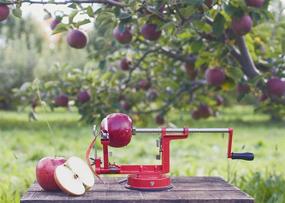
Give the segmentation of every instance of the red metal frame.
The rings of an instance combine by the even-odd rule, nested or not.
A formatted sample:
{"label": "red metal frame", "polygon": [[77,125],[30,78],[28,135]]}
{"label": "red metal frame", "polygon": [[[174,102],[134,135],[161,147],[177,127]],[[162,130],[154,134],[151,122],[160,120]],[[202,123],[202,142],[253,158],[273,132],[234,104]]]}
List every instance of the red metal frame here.
{"label": "red metal frame", "polygon": [[[91,150],[95,144],[95,141],[92,142],[87,150],[86,155],[87,162],[89,166],[95,175],[104,174],[129,174],[128,179],[127,187],[132,189],[155,190],[166,189],[170,187],[171,183],[170,179],[167,175],[170,169],[170,140],[186,139],[190,133],[188,128],[184,128],[184,131],[181,133],[167,133],[165,128],[161,128],[161,141],[160,145],[161,159],[161,165],[121,165],[113,164],[109,163],[108,147],[110,143],[108,139],[101,139],[101,143],[103,147],[103,167],[102,164],[101,158],[95,158],[93,165],[90,161],[90,154]],[[233,133],[233,129],[229,127],[228,132],[228,146],[227,157],[230,158],[232,157],[232,149]]]}

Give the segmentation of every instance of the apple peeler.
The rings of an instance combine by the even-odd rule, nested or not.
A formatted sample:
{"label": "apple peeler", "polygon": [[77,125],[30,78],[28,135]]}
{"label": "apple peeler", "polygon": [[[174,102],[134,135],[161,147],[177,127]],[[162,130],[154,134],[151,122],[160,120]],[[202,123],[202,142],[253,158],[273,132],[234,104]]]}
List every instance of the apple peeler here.
{"label": "apple peeler", "polygon": [[[237,153],[232,152],[233,132],[233,128],[136,128],[132,126],[132,120],[127,115],[119,113],[111,114],[104,118],[101,124],[99,135],[95,132],[95,137],[89,146],[86,152],[86,156],[87,162],[90,168],[97,177],[102,174],[128,174],[126,188],[141,190],[166,190],[172,188],[171,180],[168,174],[170,170],[170,142],[173,140],[186,139],[189,135],[199,133],[224,133],[228,135],[227,158],[230,159],[240,159],[250,161],[254,159],[254,154],[249,152]],[[160,134],[160,137],[157,143],[157,147],[159,148],[159,154],[156,158],[161,160],[161,164],[157,165],[131,165],[133,164],[125,165],[111,164],[109,161],[109,147],[124,147],[130,142],[133,135],[142,134],[154,134],[152,133]],[[94,158],[90,156],[92,149],[95,147],[96,139],[100,135],[100,140],[103,150],[103,159],[97,156],[96,147]]]}

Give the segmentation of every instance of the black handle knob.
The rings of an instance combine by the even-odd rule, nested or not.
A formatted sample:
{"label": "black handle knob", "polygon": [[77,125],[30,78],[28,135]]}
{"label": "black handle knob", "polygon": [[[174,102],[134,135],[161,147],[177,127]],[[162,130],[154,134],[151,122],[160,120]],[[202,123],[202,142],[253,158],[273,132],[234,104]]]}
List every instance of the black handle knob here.
{"label": "black handle knob", "polygon": [[254,160],[254,154],[249,152],[244,152],[246,153],[232,153],[232,157],[230,158],[235,159],[240,159],[250,161]]}

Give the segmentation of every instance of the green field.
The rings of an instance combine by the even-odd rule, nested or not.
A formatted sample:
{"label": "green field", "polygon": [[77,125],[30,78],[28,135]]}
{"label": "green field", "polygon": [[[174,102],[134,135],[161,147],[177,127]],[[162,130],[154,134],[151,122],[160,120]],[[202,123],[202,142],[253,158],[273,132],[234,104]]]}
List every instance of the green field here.
{"label": "green field", "polygon": [[[257,202],[285,202],[284,172],[285,166],[285,127],[284,122],[276,123],[269,122],[267,115],[255,114],[250,107],[240,106],[233,108],[223,109],[219,117],[198,121],[191,120],[188,114],[180,114],[173,112],[169,119],[171,126],[184,127],[234,127],[234,152],[247,151],[254,152],[256,159],[252,162],[230,160],[226,159],[227,136],[218,134],[190,135],[187,140],[175,141],[171,142],[171,175],[184,175],[188,176],[195,175],[205,175],[222,176],[227,180],[241,188],[257,198]],[[27,112],[20,113],[16,112],[0,112],[0,157],[1,184],[0,203],[13,202],[18,202],[21,195],[35,179],[35,166],[38,160],[45,156],[69,156],[73,155],[84,157],[86,149],[92,138],[91,127],[79,121],[79,115],[75,112],[69,112],[59,109],[54,112],[38,112],[38,121],[29,122]],[[155,146],[155,136],[138,136],[134,137],[130,145],[125,148],[111,149],[113,155],[110,162],[123,163],[157,163],[155,156],[158,150]]]}

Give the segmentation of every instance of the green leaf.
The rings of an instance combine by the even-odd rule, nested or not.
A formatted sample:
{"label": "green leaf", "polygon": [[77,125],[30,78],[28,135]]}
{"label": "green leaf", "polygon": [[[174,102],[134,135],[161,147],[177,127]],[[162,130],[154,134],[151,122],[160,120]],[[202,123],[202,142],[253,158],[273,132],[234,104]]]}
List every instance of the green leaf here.
{"label": "green leaf", "polygon": [[115,25],[116,18],[115,20],[114,15],[114,14],[110,12],[100,12],[97,16],[95,20],[95,27],[97,28],[98,32],[102,33],[103,36],[107,35],[111,33]]}
{"label": "green leaf", "polygon": [[203,5],[204,1],[205,0],[182,0],[182,3],[187,4],[193,6],[199,6]]}
{"label": "green leaf", "polygon": [[67,31],[69,29],[69,25],[61,23],[57,25],[55,29],[52,33],[53,35],[56,34]]}
{"label": "green leaf", "polygon": [[15,17],[21,18],[22,16],[22,10],[21,9],[17,7],[18,8],[13,9],[12,12]]}
{"label": "green leaf", "polygon": [[127,13],[120,13],[119,18],[119,19],[125,23],[129,22],[133,19],[132,18],[131,14]]}
{"label": "green leaf", "polygon": [[87,11],[87,15],[90,17],[94,17],[94,12],[92,7],[90,6],[88,6],[86,10]]}
{"label": "green leaf", "polygon": [[231,67],[227,69],[226,68],[227,76],[231,77],[231,79],[232,79],[237,82],[238,82],[243,75],[243,74],[240,68],[235,67]]}
{"label": "green leaf", "polygon": [[78,28],[83,25],[86,24],[90,23],[91,21],[88,19],[84,19],[84,20],[77,22],[75,26]]}
{"label": "green leaf", "polygon": [[201,48],[203,47],[203,43],[202,40],[196,40],[191,43],[191,48],[193,53],[198,53]]}
{"label": "green leaf", "polygon": [[69,24],[72,24],[73,22],[74,17],[79,13],[79,10],[74,10],[74,12],[73,10],[69,16]]}
{"label": "green leaf", "polygon": [[220,13],[218,13],[215,17],[212,28],[213,29],[213,33],[216,35],[220,35],[224,32],[224,28],[226,20],[225,20],[224,16]]}
{"label": "green leaf", "polygon": [[281,48],[283,53],[285,53],[285,34],[283,34],[281,38]]}
{"label": "green leaf", "polygon": [[242,16],[244,12],[243,9],[242,9],[238,7],[237,7],[230,2],[229,4],[226,4],[225,8],[225,12],[230,16],[234,16],[239,17],[237,16]]}
{"label": "green leaf", "polygon": [[66,7],[68,7],[74,9],[78,8],[77,7],[77,4],[75,3],[71,3],[71,4]]}

